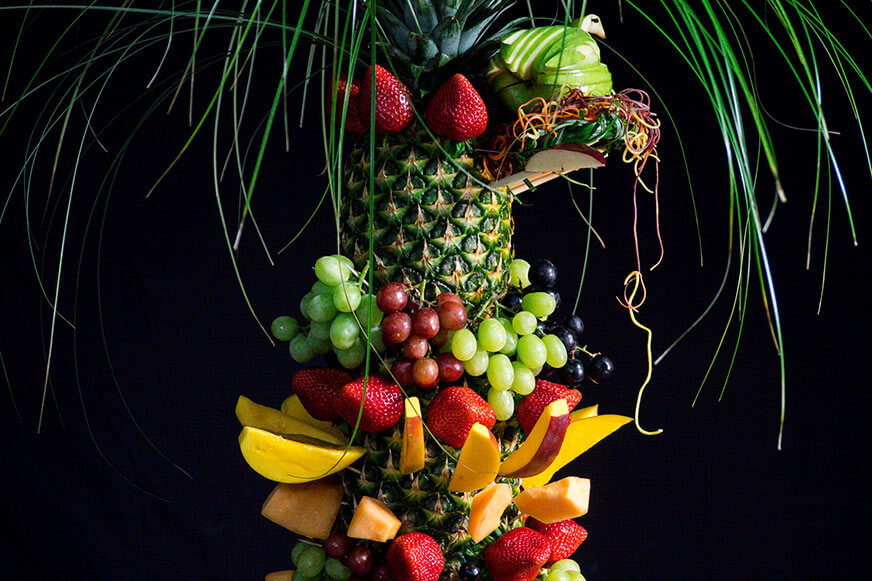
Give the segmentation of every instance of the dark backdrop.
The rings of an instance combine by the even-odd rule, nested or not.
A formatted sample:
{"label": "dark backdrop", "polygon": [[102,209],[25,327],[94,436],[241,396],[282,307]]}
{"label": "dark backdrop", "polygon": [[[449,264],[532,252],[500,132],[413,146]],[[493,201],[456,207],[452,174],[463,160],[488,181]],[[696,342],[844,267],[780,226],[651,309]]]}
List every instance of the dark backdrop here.
{"label": "dark backdrop", "polygon": [[[58,132],[52,133],[32,177],[29,205],[17,186],[0,229],[3,268],[2,353],[10,388],[0,397],[5,475],[0,509],[9,539],[3,544],[4,564],[20,578],[95,579],[253,579],[289,566],[293,536],[259,516],[259,507],[272,485],[249,469],[238,452],[233,407],[239,393],[276,407],[288,393],[293,364],[284,345],[271,346],[249,314],[234,275],[217,210],[211,172],[212,120],[150,198],[144,196],[188,138],[186,85],[172,114],[163,105],[139,131],[123,160],[109,204],[99,188],[111,161],[146,110],[137,102],[163,51],[162,44],[121,66],[94,119],[104,147],[89,149],[76,176],[59,302],[61,313],[75,320],[76,330],[59,322],[56,329],[48,397],[41,400],[51,312],[36,285],[35,266],[46,271],[45,292],[53,296],[70,171],[92,95],[73,114],[51,198],[46,197]],[[740,346],[720,402],[736,331],[734,326],[695,407],[690,406],[715,351],[732,304],[729,290],[700,327],[657,367],[644,398],[640,423],[665,432],[648,438],[628,426],[583,456],[571,470],[594,480],[590,514],[580,520],[591,535],[576,555],[588,579],[841,578],[858,562],[870,505],[861,494],[869,458],[863,437],[869,385],[866,366],[869,174],[846,101],[833,85],[826,93],[836,145],[852,193],[861,246],[851,246],[843,205],[835,192],[822,315],[815,315],[822,271],[825,204],[820,205],[811,269],[804,268],[814,172],[815,136],[772,124],[789,202],[780,206],[767,241],[779,293],[787,361],[787,403],[783,450],[777,451],[780,401],[778,363],[756,284],[751,294]],[[653,329],[657,354],[695,319],[717,290],[727,258],[728,198],[722,144],[704,96],[667,45],[633,12],[608,3],[593,3],[605,22],[609,41],[653,83],[681,130],[702,227],[704,267],[700,261],[689,191],[676,136],[667,123],[660,149],[660,217],[666,255],[660,268],[647,275],[648,300],[638,318]],[[274,254],[305,223],[325,188],[317,110],[310,99],[305,126],[298,128],[299,92],[289,99],[291,153],[282,152],[280,128],[274,135],[254,201],[255,215],[276,261],[271,267],[249,223],[236,258],[250,299],[265,325],[277,314],[297,314],[297,302],[311,284],[313,259],[336,248],[331,210],[325,205],[288,252]],[[615,157],[597,176],[593,220],[607,247],[592,246],[580,305],[589,344],[611,355],[618,366],[612,382],[584,388],[584,404],[599,403],[601,412],[632,415],[637,389],[645,375],[644,337],[616,302],[625,275],[633,268],[632,171]],[[525,196],[515,211],[517,256],[551,258],[559,268],[565,303],[571,304],[581,271],[586,232],[562,183],[553,183]],[[780,122],[807,128],[812,121],[783,66],[757,35],[762,102]],[[4,108],[20,93],[68,15],[44,12],[21,38]],[[48,92],[25,101],[1,140],[3,187],[12,188]],[[276,48],[258,53],[258,74],[246,129],[251,136],[267,107],[281,56]],[[639,192],[642,263],[652,265],[658,255],[652,197]],[[618,87],[646,85],[617,55],[603,50]],[[188,52],[190,35],[174,43],[163,77],[171,88]],[[193,116],[202,115],[217,76],[208,68],[197,76]],[[106,22],[94,14],[65,47],[74,51],[44,75],[85,54],[74,46]],[[238,208],[234,182],[228,176],[221,188],[232,237]],[[3,67],[6,71],[17,19],[4,14]],[[767,210],[771,183],[760,169],[761,200]],[[868,46],[868,39],[845,33],[848,46]],[[222,160],[231,138],[226,128],[219,139]],[[33,236],[32,261],[25,224],[29,214]],[[298,59],[291,75],[302,76],[304,59]],[[587,195],[576,188],[579,204],[586,209]]]}

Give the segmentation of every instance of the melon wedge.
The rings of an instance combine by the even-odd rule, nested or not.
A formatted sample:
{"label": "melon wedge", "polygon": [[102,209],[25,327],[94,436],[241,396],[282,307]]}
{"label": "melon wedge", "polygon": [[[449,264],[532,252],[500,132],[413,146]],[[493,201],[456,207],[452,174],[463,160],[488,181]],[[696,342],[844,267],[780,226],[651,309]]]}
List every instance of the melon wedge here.
{"label": "melon wedge", "polygon": [[[525,489],[543,485],[550,481],[556,472],[571,462],[606,437],[614,432],[622,426],[632,421],[629,417],[618,415],[608,415],[576,418],[573,411],[573,419],[568,428],[562,446],[555,460],[542,473],[522,479],[522,485]],[[587,408],[577,411],[582,413]]]}
{"label": "melon wedge", "polygon": [[258,428],[279,434],[290,435],[303,435],[337,445],[343,445],[347,444],[347,439],[321,429],[300,419],[285,414],[278,410],[259,404],[244,396],[240,395],[237,401],[235,412],[238,419],[243,426]]}
{"label": "melon wedge", "polygon": [[338,426],[329,421],[320,420],[316,419],[309,414],[296,394],[292,394],[283,401],[281,405],[281,412],[285,414],[296,418],[320,429],[324,431],[330,432],[340,437],[345,437],[345,435]]}
{"label": "melon wedge", "polygon": [[495,483],[474,495],[472,501],[468,523],[467,532],[475,543],[479,543],[499,527],[502,516],[504,512],[512,502],[512,489],[507,483]]}
{"label": "melon wedge", "polygon": [[382,501],[364,495],[356,508],[346,533],[348,537],[379,542],[385,542],[396,537],[402,523]]}
{"label": "melon wedge", "polygon": [[546,406],[530,433],[518,449],[506,458],[499,467],[499,474],[514,478],[521,478],[533,476],[542,472],[552,464],[561,449],[571,418],[566,400],[561,398],[554,401]]}
{"label": "melon wedge", "polygon": [[564,520],[576,518],[585,515],[588,511],[590,491],[590,479],[570,476],[546,485],[524,490],[514,498],[514,503],[521,512],[526,514],[545,524],[550,524]]}
{"label": "melon wedge", "polygon": [[271,480],[287,483],[300,483],[319,479],[342,470],[363,456],[366,452],[365,448],[354,446],[348,447],[336,445],[302,436],[284,436],[254,427],[244,426],[238,438],[243,457],[253,470]]}
{"label": "melon wedge", "polygon": [[483,488],[494,481],[500,466],[500,446],[492,432],[484,425],[476,422],[472,427],[461,449],[457,464],[451,478],[448,488],[450,492],[471,492]]}
{"label": "melon wedge", "polygon": [[343,495],[343,486],[335,479],[323,479],[318,481],[296,484],[279,483],[263,503],[261,514],[269,520],[295,533],[309,538],[326,539],[330,534],[339,511]]}
{"label": "melon wedge", "polygon": [[421,408],[419,398],[415,397],[405,398],[405,415],[399,466],[401,474],[408,475],[423,469],[425,465],[425,448],[423,423],[421,416]]}
{"label": "melon wedge", "polygon": [[600,152],[588,146],[577,144],[563,144],[538,152],[530,157],[525,166],[523,171],[534,172],[549,172],[564,173],[586,168],[598,168],[604,166],[606,161],[605,156]]}
{"label": "melon wedge", "polygon": [[294,570],[285,570],[281,571],[275,571],[267,574],[264,581],[292,581],[294,573]]}

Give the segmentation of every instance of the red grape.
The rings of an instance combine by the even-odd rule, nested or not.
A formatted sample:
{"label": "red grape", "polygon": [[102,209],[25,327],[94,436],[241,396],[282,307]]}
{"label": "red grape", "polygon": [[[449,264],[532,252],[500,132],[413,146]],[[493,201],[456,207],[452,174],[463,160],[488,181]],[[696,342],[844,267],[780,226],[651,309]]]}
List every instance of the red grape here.
{"label": "red grape", "polygon": [[369,548],[362,545],[355,545],[348,554],[345,559],[345,563],[353,575],[357,575],[364,576],[372,569],[372,554]]}
{"label": "red grape", "polygon": [[408,359],[398,359],[391,365],[391,373],[400,386],[410,386],[413,382],[412,370],[414,362]]}
{"label": "red grape", "polygon": [[323,547],[328,557],[339,559],[347,555],[351,548],[351,540],[343,531],[335,531],[328,536],[324,542]]}
{"label": "red grape", "polygon": [[405,312],[392,312],[385,317],[381,324],[383,339],[387,342],[393,344],[398,344],[404,341],[410,336],[412,327],[412,320]]}
{"label": "red grape", "polygon": [[426,339],[413,334],[408,337],[403,345],[403,353],[406,358],[413,360],[417,360],[426,356],[429,349],[429,344]]}
{"label": "red grape", "polygon": [[448,341],[450,330],[444,327],[440,327],[439,331],[434,337],[430,339],[430,343],[431,347],[435,349],[439,349],[445,345]]}
{"label": "red grape", "polygon": [[458,330],[465,327],[467,320],[467,311],[463,304],[456,302],[450,301],[442,304],[438,310],[438,316],[441,326],[450,330]]}
{"label": "red grape", "polygon": [[413,333],[425,339],[430,339],[436,335],[440,328],[440,318],[435,310],[428,308],[423,308],[416,313],[412,320],[412,327]]}
{"label": "red grape", "polygon": [[430,389],[435,388],[439,378],[439,366],[435,360],[427,357],[416,360],[412,370],[414,382],[417,386],[423,389]]}
{"label": "red grape", "polygon": [[404,308],[403,311],[407,313],[410,317],[414,317],[417,312],[421,309],[421,305],[420,301],[409,301]]}
{"label": "red grape", "polygon": [[408,296],[402,283],[396,282],[391,282],[380,289],[376,296],[376,304],[381,311],[387,314],[402,310],[407,304],[408,300]]}
{"label": "red grape", "polygon": [[462,299],[454,293],[448,292],[443,292],[436,297],[437,306],[440,307],[444,304],[448,302],[456,302],[463,305]]}
{"label": "red grape", "polygon": [[373,569],[370,577],[370,581],[392,581],[389,571],[385,563],[381,563]]}
{"label": "red grape", "polygon": [[454,382],[459,380],[462,376],[464,372],[463,363],[459,360],[451,353],[442,353],[437,357],[437,361],[439,372],[439,378],[445,382]]}

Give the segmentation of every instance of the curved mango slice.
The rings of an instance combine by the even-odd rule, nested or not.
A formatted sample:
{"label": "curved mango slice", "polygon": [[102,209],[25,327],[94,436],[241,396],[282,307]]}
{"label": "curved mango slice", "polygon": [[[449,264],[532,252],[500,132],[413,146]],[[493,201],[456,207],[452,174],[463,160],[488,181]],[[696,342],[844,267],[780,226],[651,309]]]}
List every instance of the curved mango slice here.
{"label": "curved mango slice", "polygon": [[600,441],[624,425],[632,421],[632,418],[619,415],[607,415],[585,417],[581,415],[578,419],[574,417],[567,430],[563,443],[557,456],[550,466],[542,472],[534,476],[523,478],[522,485],[524,489],[541,486],[549,482],[555,473]]}
{"label": "curved mango slice", "polygon": [[278,410],[259,404],[244,396],[240,395],[235,410],[236,416],[242,425],[263,429],[274,433],[286,435],[301,435],[337,445],[347,445],[347,439],[332,432],[324,430],[301,419],[285,414]]}
{"label": "curved mango slice", "polygon": [[281,411],[282,413],[296,418],[320,429],[334,434],[347,440],[346,436],[338,426],[329,421],[320,420],[316,419],[309,414],[296,394],[292,394],[283,401],[281,405]]}
{"label": "curved mango slice", "polygon": [[319,479],[342,470],[366,454],[366,449],[358,446],[347,447],[332,444],[303,436],[284,436],[249,426],[244,426],[238,438],[243,457],[252,469],[264,477],[277,482],[290,483],[301,483]]}
{"label": "curved mango slice", "polygon": [[498,441],[489,429],[481,423],[476,422],[471,428],[466,440],[461,449],[458,461],[449,483],[448,490],[452,492],[472,492],[485,487],[494,481],[500,466],[500,449]]}

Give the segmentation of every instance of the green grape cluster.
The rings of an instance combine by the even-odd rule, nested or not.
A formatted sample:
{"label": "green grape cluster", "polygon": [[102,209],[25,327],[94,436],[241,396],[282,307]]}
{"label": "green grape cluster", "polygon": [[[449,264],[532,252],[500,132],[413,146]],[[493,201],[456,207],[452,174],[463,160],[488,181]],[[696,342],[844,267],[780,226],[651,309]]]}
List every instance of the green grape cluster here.
{"label": "green grape cluster", "polygon": [[585,581],[584,577],[581,573],[578,563],[570,559],[563,559],[555,563],[540,577],[546,581]]}
{"label": "green grape cluster", "polygon": [[289,354],[298,363],[310,363],[316,356],[328,354],[331,350],[341,365],[348,369],[356,369],[365,361],[367,343],[378,352],[384,352],[386,348],[382,339],[380,325],[383,314],[377,307],[374,295],[365,292],[350,259],[340,255],[321,256],[316,262],[314,269],[316,281],[300,302],[300,311],[307,324],[303,328],[290,316],[280,316],[273,322],[272,332],[277,339],[289,342]]}
{"label": "green grape cluster", "polygon": [[297,542],[292,550],[291,559],[296,568],[291,581],[345,581],[351,578],[351,570],[338,559],[328,557],[324,548],[303,542]]}

